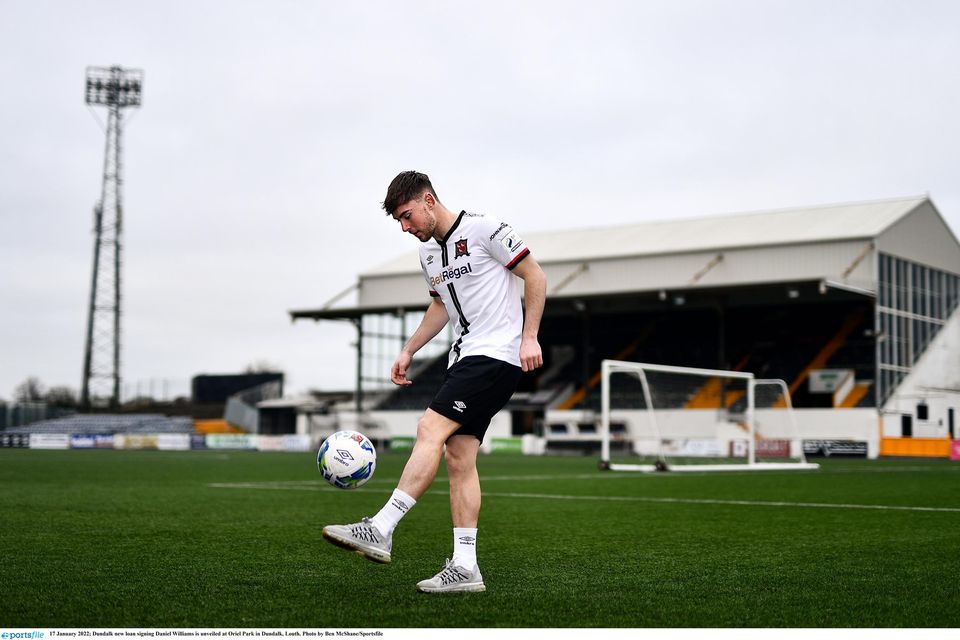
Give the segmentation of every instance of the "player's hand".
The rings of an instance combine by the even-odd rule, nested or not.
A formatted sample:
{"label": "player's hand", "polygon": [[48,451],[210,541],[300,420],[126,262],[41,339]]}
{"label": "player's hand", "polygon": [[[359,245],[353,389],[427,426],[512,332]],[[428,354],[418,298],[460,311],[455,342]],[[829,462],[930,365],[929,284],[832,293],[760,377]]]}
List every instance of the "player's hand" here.
{"label": "player's hand", "polygon": [[391,379],[394,384],[401,386],[411,385],[413,383],[406,378],[406,373],[412,361],[412,356],[402,351],[394,363],[391,372]]}
{"label": "player's hand", "polygon": [[535,370],[543,365],[542,350],[536,338],[527,339],[523,338],[521,342],[520,353],[520,358],[522,371],[526,372]]}

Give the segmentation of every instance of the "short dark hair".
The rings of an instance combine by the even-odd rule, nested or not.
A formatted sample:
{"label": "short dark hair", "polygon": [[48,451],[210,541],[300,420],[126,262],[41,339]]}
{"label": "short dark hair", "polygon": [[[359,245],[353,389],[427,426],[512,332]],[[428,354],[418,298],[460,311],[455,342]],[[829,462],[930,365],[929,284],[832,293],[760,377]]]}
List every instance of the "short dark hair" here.
{"label": "short dark hair", "polygon": [[388,215],[392,215],[399,206],[422,195],[428,191],[439,201],[436,193],[427,175],[416,171],[404,171],[397,175],[389,185],[385,199],[382,206]]}

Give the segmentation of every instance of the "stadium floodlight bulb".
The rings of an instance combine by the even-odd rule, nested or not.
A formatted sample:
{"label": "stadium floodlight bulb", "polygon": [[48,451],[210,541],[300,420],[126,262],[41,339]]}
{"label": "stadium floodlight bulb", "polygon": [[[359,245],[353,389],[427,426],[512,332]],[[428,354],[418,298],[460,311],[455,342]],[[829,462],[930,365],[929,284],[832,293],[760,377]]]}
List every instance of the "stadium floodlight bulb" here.
{"label": "stadium floodlight bulb", "polygon": [[143,71],[138,69],[125,69],[118,66],[110,67],[87,67],[86,80],[86,104],[91,105],[100,105],[125,107],[140,106],[142,93]]}

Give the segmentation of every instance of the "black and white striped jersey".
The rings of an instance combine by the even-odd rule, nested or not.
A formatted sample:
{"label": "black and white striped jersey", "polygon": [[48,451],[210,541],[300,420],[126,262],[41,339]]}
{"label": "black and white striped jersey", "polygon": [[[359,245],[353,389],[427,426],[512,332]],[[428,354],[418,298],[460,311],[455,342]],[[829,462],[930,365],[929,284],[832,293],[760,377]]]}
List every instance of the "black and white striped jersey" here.
{"label": "black and white striped jersey", "polygon": [[510,225],[488,216],[462,212],[441,242],[433,238],[420,246],[420,260],[431,296],[439,296],[455,329],[455,337],[449,356],[448,367],[467,356],[482,355],[520,366],[519,355],[523,318],[518,280],[510,271],[529,254],[529,249]]}

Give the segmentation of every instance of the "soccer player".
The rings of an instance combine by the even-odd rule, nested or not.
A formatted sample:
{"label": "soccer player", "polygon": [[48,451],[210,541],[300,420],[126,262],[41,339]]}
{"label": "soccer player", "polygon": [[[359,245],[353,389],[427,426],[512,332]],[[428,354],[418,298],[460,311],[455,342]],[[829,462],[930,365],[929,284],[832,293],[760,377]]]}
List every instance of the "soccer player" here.
{"label": "soccer player", "polygon": [[[400,520],[409,512],[435,479],[441,456],[445,458],[449,479],[454,548],[452,557],[434,577],[417,583],[419,592],[485,591],[485,586],[476,560],[477,529],[482,495],[476,463],[479,447],[492,417],[504,407],[517,387],[522,373],[543,366],[542,352],[537,338],[546,296],[546,277],[517,232],[509,225],[491,217],[463,212],[453,213],[441,203],[427,175],[413,171],[401,172],[390,184],[382,207],[403,229],[420,240],[420,262],[432,300],[421,323],[401,351],[392,367],[391,380],[398,386],[414,384],[406,376],[415,353],[441,331],[448,322],[453,322],[457,338],[450,349],[446,379],[418,423],[415,444],[392,496],[375,516],[354,524],[325,526],[322,534],[328,541],[381,563],[391,562],[392,535]],[[522,308],[515,275],[522,279],[526,313]]]}

